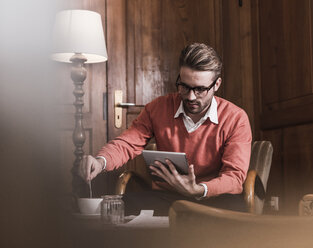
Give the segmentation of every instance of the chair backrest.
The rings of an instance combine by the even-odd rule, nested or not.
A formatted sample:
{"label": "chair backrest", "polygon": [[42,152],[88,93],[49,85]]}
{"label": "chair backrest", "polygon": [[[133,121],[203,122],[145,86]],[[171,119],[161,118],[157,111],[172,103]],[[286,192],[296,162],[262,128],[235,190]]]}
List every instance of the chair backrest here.
{"label": "chair backrest", "polygon": [[185,201],[176,201],[171,207],[169,212],[170,230],[173,244],[175,247],[220,248],[244,248],[275,247],[294,248],[298,247],[305,248],[313,247],[313,237],[312,233],[313,221],[313,217],[283,216],[258,215],[214,208],[191,202]]}
{"label": "chair backrest", "polygon": [[267,141],[256,141],[253,143],[249,169],[258,171],[256,172],[262,183],[263,184],[258,186],[261,187],[261,191],[266,192],[267,187],[267,183],[271,166],[272,159],[273,149],[271,142]]}
{"label": "chair backrest", "polygon": [[250,161],[249,172],[245,183],[244,184],[244,189],[245,199],[249,208],[249,212],[254,213],[261,214],[263,211],[263,209],[268,180],[272,161],[273,148],[271,142],[267,141],[255,141],[252,146],[251,157]]}

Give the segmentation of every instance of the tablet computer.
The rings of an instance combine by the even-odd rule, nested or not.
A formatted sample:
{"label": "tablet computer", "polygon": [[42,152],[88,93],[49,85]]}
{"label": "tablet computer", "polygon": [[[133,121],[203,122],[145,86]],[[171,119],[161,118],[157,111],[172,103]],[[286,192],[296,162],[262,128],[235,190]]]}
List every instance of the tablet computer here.
{"label": "tablet computer", "polygon": [[171,161],[174,165],[178,173],[186,175],[187,173],[188,175],[188,163],[187,158],[185,153],[175,152],[158,151],[152,150],[143,150],[142,154],[147,165],[153,165],[155,160],[156,161],[160,161],[162,163],[167,167],[168,167],[165,161],[167,159]]}

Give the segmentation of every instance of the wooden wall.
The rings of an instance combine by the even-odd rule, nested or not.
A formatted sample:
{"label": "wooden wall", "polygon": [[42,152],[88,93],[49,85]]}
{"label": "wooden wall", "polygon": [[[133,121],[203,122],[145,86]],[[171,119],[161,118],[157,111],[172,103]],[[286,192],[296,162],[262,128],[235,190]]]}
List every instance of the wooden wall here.
{"label": "wooden wall", "polygon": [[312,65],[313,58],[312,47],[312,0],[295,1],[281,0],[277,1],[265,0],[251,1],[245,0],[240,7],[237,1],[222,1],[220,17],[222,29],[220,36],[224,67],[222,96],[245,109],[249,116],[252,127],[254,140],[270,140],[274,147],[273,162],[269,180],[267,202],[271,196],[279,196],[281,214],[297,214],[297,208],[298,202],[304,194],[312,192],[313,188],[313,96]]}
{"label": "wooden wall", "polygon": [[282,213],[296,213],[298,200],[306,193],[312,193],[313,187],[313,97],[312,62],[313,57],[312,48],[312,1],[308,0],[296,1],[289,1],[281,0],[275,1],[258,1],[258,10],[256,14],[258,25],[258,42],[259,56],[254,59],[259,68],[259,85],[255,79],[256,86],[259,90],[260,104],[259,112],[261,137],[272,141],[274,148],[274,159],[269,184],[269,195],[276,195],[281,197]]}
{"label": "wooden wall", "polygon": [[241,6],[238,1],[232,1],[224,0],[222,3],[221,20],[222,24],[221,35],[221,46],[224,68],[222,90],[222,97],[236,104],[244,109],[247,113],[249,117],[254,137],[256,139],[257,134],[255,122],[254,99],[253,64],[252,55],[253,51],[252,46],[252,24],[251,9],[252,7],[250,1],[244,1]]}

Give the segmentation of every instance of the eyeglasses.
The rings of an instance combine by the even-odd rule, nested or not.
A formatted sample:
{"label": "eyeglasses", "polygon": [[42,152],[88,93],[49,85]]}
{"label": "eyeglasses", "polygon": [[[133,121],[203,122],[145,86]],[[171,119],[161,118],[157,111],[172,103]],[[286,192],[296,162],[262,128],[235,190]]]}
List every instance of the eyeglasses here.
{"label": "eyeglasses", "polygon": [[180,78],[180,74],[179,74],[176,81],[176,86],[180,94],[185,95],[189,94],[190,90],[194,90],[193,91],[195,95],[195,96],[200,97],[204,97],[211,88],[216,84],[217,80],[220,77],[217,77],[209,87],[197,86],[199,87],[191,87],[186,84],[182,82],[179,82]]}

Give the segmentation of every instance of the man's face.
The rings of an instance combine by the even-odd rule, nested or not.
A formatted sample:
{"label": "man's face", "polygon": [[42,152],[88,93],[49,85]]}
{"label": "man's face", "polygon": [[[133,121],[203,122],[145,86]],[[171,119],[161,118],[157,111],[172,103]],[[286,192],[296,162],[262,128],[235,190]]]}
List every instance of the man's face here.
{"label": "man's face", "polygon": [[[178,91],[182,97],[184,109],[187,115],[191,117],[203,116],[209,107],[215,91],[218,89],[221,83],[221,78],[216,79],[215,73],[210,71],[200,71],[194,70],[188,67],[183,66],[180,70],[180,79],[178,82]],[[193,88],[196,87],[201,87],[194,90],[188,90],[189,87]],[[214,86],[211,89],[207,90],[210,86]]]}

